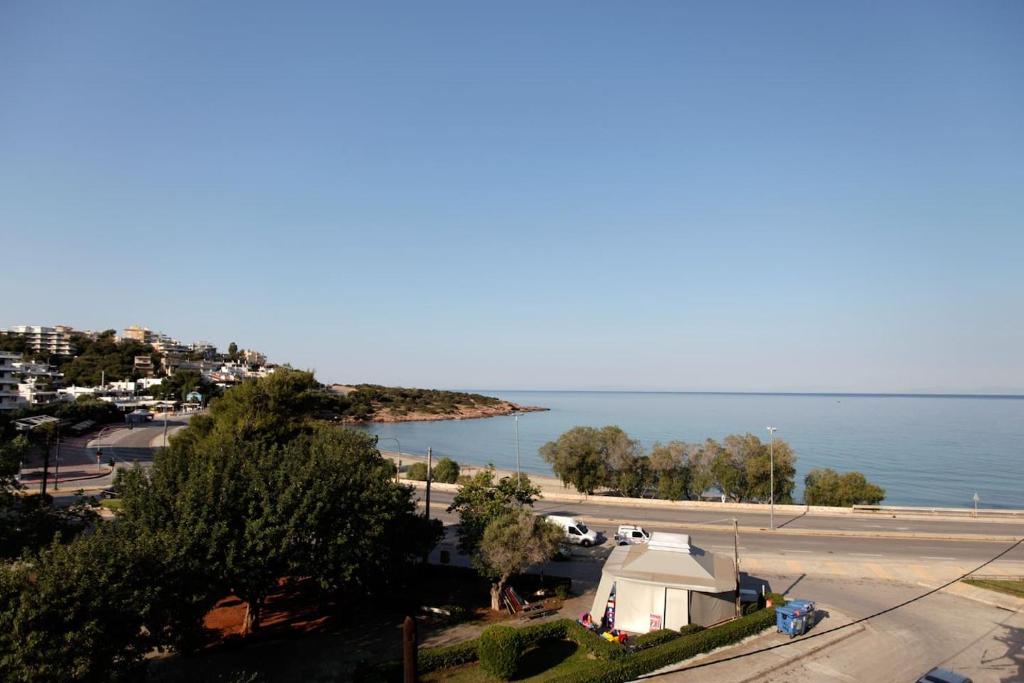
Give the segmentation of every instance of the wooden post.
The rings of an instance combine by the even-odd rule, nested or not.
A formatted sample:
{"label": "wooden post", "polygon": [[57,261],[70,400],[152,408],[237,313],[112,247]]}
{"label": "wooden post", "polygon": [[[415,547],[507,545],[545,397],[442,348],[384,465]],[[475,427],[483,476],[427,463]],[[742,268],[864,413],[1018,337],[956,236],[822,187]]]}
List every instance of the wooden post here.
{"label": "wooden post", "polygon": [[404,619],[403,628],[403,654],[404,672],[403,683],[417,683],[418,679],[417,668],[418,668],[417,659],[416,624],[412,617],[408,616]]}
{"label": "wooden post", "polygon": [[740,575],[739,565],[738,544],[738,519],[734,518],[734,555],[735,577],[735,615],[738,619],[741,615]]}

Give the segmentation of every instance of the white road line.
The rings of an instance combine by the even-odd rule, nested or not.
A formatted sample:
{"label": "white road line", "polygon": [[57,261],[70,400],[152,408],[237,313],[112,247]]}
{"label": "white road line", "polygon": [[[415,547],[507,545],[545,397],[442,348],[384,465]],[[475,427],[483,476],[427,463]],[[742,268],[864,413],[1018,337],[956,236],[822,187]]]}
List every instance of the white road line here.
{"label": "white road line", "polygon": [[849,553],[854,556],[865,557],[881,558],[885,555],[879,554],[856,553]]}
{"label": "white road line", "polygon": [[813,552],[814,551],[806,550],[798,550],[786,549],[782,549],[781,552],[789,553],[812,554]]}
{"label": "white road line", "polygon": [[921,556],[921,559],[936,560],[956,561],[956,558],[952,557],[926,556]]}

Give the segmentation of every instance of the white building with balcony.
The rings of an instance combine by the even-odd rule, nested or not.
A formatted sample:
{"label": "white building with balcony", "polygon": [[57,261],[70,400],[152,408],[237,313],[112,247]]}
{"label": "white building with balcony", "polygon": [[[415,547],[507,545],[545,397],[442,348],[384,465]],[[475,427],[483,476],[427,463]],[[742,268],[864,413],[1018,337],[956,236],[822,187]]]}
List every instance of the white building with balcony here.
{"label": "white building with balcony", "polygon": [[54,355],[69,356],[74,354],[74,348],[70,340],[72,328],[65,326],[52,327],[28,325],[17,325],[6,330],[7,334],[20,336],[25,339],[27,347],[35,353],[46,353]]}
{"label": "white building with balcony", "polygon": [[12,411],[20,407],[19,381],[15,376],[14,363],[21,361],[21,355],[0,351],[0,412]]}

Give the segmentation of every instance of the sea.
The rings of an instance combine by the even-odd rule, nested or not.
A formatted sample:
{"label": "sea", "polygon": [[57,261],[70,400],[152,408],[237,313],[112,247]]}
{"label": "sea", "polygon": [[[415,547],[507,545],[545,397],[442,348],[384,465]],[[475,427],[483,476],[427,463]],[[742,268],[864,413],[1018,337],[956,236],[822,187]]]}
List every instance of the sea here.
{"label": "sea", "polygon": [[[719,440],[729,434],[752,433],[767,441],[769,424],[777,428],[776,438],[787,440],[797,455],[797,500],[801,500],[803,477],[813,468],[831,468],[841,472],[857,470],[886,490],[885,505],[971,507],[977,493],[980,508],[1024,508],[1024,396],[966,396],[835,394],[617,392],[605,391],[477,391],[522,405],[541,406],[550,410],[520,414],[518,421],[518,456],[522,472],[552,474],[537,449],[572,427],[617,425],[648,448],[656,442]],[[516,421],[511,415],[481,419],[369,424],[363,428],[379,436],[381,449],[423,455],[430,446],[435,457],[450,457],[461,463],[516,469]]]}

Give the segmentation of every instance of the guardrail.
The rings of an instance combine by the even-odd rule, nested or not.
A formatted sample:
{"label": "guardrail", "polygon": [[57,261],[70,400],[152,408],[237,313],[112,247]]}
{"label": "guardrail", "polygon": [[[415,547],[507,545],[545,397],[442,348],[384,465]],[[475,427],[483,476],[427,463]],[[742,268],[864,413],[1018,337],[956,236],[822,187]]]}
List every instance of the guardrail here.
{"label": "guardrail", "polygon": [[1024,510],[981,508],[976,511],[972,508],[919,507],[897,506],[855,505],[851,507],[853,513],[878,514],[903,514],[957,516],[969,518],[984,517],[993,517],[1015,519],[1024,519]]}

